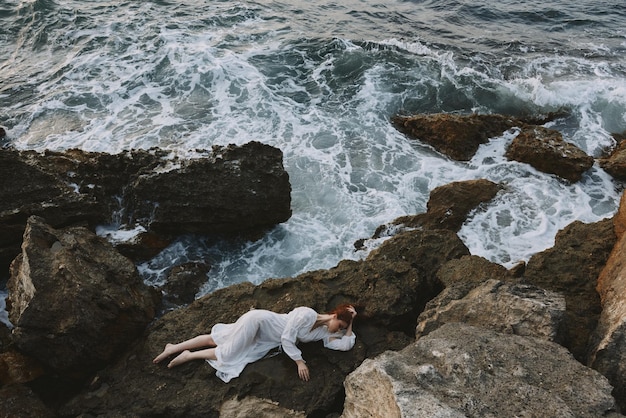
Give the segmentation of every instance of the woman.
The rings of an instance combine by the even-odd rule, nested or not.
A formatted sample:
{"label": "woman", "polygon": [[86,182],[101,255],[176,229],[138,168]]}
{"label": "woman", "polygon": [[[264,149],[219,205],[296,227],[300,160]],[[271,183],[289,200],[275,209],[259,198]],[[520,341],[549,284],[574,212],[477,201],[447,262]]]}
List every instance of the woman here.
{"label": "woman", "polygon": [[354,345],[356,337],[352,329],[352,324],[357,312],[353,305],[343,303],[327,314],[319,314],[309,307],[299,307],[286,314],[281,314],[255,308],[241,316],[234,324],[214,324],[210,334],[197,336],[177,344],[167,344],[162,352],[152,362],[158,363],[170,356],[178,354],[168,365],[169,369],[195,359],[204,359],[216,370],[216,374],[225,382],[229,382],[232,378],[238,377],[246,365],[262,358],[272,349],[281,346],[283,351],[297,364],[298,374],[302,380],[308,381],[310,376],[308,367],[296,345],[299,342],[323,341],[325,348],[344,351],[350,350]]}

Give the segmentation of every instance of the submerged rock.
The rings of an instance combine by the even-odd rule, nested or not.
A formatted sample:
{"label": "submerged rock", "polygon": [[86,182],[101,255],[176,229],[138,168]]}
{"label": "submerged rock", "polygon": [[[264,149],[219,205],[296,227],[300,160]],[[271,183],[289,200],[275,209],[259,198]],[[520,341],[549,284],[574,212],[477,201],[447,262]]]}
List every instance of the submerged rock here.
{"label": "submerged rock", "polygon": [[617,416],[615,401],[611,395],[611,387],[605,377],[577,362],[567,350],[557,344],[541,339],[500,333],[480,327],[475,327],[460,323],[451,323],[445,325],[398,352],[386,352],[374,359],[365,360],[345,381],[346,397],[342,418],[360,418],[366,416],[403,417],[509,417],[518,416],[541,417],[584,417]]}

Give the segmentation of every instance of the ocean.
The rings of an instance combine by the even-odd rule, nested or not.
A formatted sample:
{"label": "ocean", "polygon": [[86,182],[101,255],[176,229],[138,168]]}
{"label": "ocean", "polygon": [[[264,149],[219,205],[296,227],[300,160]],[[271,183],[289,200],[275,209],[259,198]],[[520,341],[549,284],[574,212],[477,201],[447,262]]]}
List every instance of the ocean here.
{"label": "ocean", "polygon": [[[556,233],[573,221],[593,222],[614,215],[624,186],[596,165],[573,185],[503,157],[507,144],[518,134],[514,129],[482,146],[471,161],[457,163],[398,132],[390,123],[391,116],[425,113],[496,113],[528,116],[566,109],[568,115],[547,125],[595,158],[616,144],[611,134],[626,131],[626,3],[622,0],[502,0],[489,2],[472,0],[317,1],[204,1],[2,0],[0,7],[0,123],[9,134],[3,145],[36,150],[77,148],[114,153],[133,148],[162,147],[183,156],[198,148],[259,141],[281,149],[292,186],[292,217],[255,242],[214,242],[202,237],[182,237],[156,257],[137,266],[148,284],[161,285],[172,266],[189,261],[206,261],[213,266],[198,296],[241,281],[259,283],[268,278],[293,277],[307,271],[331,268],[343,259],[362,259],[373,246],[356,252],[353,243],[401,215],[424,213],[431,189],[455,181],[483,178],[506,185],[504,192],[470,216],[458,234],[473,254],[510,267],[553,245]],[[101,229],[109,232],[132,227],[113,223]]]}

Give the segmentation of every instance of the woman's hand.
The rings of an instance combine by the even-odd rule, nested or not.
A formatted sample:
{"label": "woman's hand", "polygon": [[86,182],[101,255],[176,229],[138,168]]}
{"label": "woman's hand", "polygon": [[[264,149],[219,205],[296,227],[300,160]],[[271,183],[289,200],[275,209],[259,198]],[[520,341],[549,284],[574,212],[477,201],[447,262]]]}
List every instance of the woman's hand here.
{"label": "woman's hand", "polygon": [[355,318],[357,314],[356,309],[352,306],[351,305],[348,309],[348,310],[351,314],[352,315],[352,319],[354,319]]}
{"label": "woman's hand", "polygon": [[297,360],[296,362],[298,369],[298,374],[300,378],[304,381],[309,381],[310,376],[309,373],[309,369],[305,362],[302,360]]}

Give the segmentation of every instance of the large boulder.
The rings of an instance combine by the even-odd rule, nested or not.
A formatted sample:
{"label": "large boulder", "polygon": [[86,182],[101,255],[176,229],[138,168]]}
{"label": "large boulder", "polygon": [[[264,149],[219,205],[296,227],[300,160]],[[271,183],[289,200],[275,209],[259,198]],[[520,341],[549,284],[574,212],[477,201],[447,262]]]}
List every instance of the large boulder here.
{"label": "large boulder", "polygon": [[132,183],[127,196],[133,216],[149,225],[149,229],[161,234],[174,235],[189,233],[224,233],[231,234],[245,232],[249,234],[262,231],[287,220],[291,215],[291,202],[289,177],[282,164],[282,152],[278,149],[255,141],[242,146],[214,147],[211,154],[205,158],[175,161],[150,172],[140,174]]}
{"label": "large boulder", "polygon": [[542,127],[531,127],[522,130],[509,146],[505,154],[508,159],[529,164],[538,170],[550,174],[554,174],[571,182],[578,182],[584,173],[593,166],[594,159],[575,145],[564,140],[561,133],[555,130]]}
{"label": "large boulder", "polygon": [[71,227],[57,230],[44,223],[41,218],[30,217],[24,235],[22,252],[11,265],[11,275],[7,285],[9,292],[8,301],[9,317],[13,325],[12,339],[17,347],[55,373],[76,378],[82,378],[107,364],[128,347],[131,342],[141,334],[150,321],[154,318],[158,299],[154,291],[143,283],[134,264],[128,259],[119,254],[108,242],[83,227]]}
{"label": "large boulder", "polygon": [[542,339],[499,333],[485,328],[459,323],[448,323],[399,352],[388,351],[374,359],[365,360],[345,381],[346,397],[342,418],[381,417],[459,417],[584,417],[617,416],[615,401],[611,395],[611,387],[606,378],[576,361],[567,350],[555,343]]}
{"label": "large boulder", "polygon": [[[622,409],[626,411],[626,237],[622,232],[598,278],[597,285],[597,290],[600,296],[602,308],[597,327],[592,336],[588,361],[589,365],[607,377],[615,389],[614,394]],[[623,196],[619,212],[616,218],[621,224],[624,211],[625,201]]]}
{"label": "large boulder", "polygon": [[[257,286],[245,283],[218,290],[195,301],[188,306],[168,313],[151,326],[145,337],[114,365],[100,372],[94,385],[68,403],[61,411],[63,415],[205,417],[217,417],[226,399],[252,397],[278,403],[281,407],[306,414],[324,416],[340,410],[343,398],[343,379],[365,359],[388,350],[400,350],[412,341],[417,316],[427,302],[441,290],[435,274],[441,265],[451,259],[468,255],[468,250],[453,232],[444,230],[428,231],[415,230],[402,233],[388,240],[363,261],[344,261],[332,269],[306,273],[292,279],[270,279]],[[216,322],[232,322],[250,308],[263,308],[285,313],[297,306],[309,306],[321,312],[328,311],[337,304],[346,301],[362,303],[365,307],[365,313],[354,326],[357,339],[356,347],[348,353],[322,349],[321,343],[302,344],[301,348],[311,371],[311,381],[303,382],[298,379],[294,362],[282,354],[248,365],[240,377],[225,384],[214,375],[214,371],[205,362],[193,362],[169,370],[162,364],[154,365],[151,361],[168,342],[176,342],[209,331]]]}
{"label": "large boulder", "polygon": [[588,224],[576,221],[557,233],[553,247],[532,256],[528,262],[522,281],[550,291],[561,293],[566,300],[566,310],[558,339],[562,344],[572,352],[576,359],[586,365],[589,339],[596,326],[601,311],[600,298],[596,289],[597,279],[607,260],[616,241],[611,218]]}
{"label": "large boulder", "polygon": [[556,342],[559,327],[565,312],[565,300],[560,294],[544,290],[531,285],[503,283],[497,280],[491,279],[476,287],[463,297],[459,299],[449,300],[445,297],[440,299],[443,303],[433,303],[437,298],[430,302],[428,308],[419,316],[416,331],[416,337],[421,338],[446,323],[457,322],[489,328],[499,332],[540,338]]}

